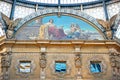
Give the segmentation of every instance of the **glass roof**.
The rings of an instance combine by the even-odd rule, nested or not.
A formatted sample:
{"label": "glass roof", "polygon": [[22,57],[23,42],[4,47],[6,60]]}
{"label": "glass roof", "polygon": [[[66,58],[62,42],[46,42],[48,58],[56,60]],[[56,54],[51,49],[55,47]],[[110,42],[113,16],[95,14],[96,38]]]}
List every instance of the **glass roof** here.
{"label": "glass roof", "polygon": [[[88,2],[99,1],[97,0],[60,0],[60,3],[63,4],[69,4],[80,3],[84,3]],[[58,4],[58,0],[25,0],[28,1],[34,2],[47,3],[54,4]]]}

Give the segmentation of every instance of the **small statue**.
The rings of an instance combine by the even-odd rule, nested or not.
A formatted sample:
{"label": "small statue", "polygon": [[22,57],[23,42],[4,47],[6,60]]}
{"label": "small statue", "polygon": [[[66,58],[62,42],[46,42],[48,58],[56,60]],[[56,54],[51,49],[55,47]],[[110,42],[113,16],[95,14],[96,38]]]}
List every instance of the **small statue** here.
{"label": "small statue", "polygon": [[6,34],[8,39],[11,39],[13,37],[14,31],[14,29],[17,25],[19,21],[20,23],[21,18],[19,18],[15,20],[10,20],[5,14],[1,13],[3,19],[7,27],[7,29]]}
{"label": "small statue", "polygon": [[97,19],[98,23],[105,29],[107,38],[110,39],[112,39],[112,32],[111,28],[112,28],[115,22],[115,20],[117,16],[117,14],[112,17],[111,18],[109,21],[105,21],[101,19]]}

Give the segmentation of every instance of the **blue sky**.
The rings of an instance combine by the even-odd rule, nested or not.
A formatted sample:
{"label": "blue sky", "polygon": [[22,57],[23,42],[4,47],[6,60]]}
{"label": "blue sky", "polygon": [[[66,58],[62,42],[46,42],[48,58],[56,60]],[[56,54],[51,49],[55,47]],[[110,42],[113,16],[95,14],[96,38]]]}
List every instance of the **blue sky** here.
{"label": "blue sky", "polygon": [[51,19],[55,20],[54,21],[54,23],[57,27],[64,26],[63,28],[65,29],[69,29],[71,24],[74,23],[79,25],[82,30],[87,30],[94,31],[98,31],[96,29],[86,22],[82,20],[69,16],[60,16],[62,17],[54,16],[47,16],[43,18],[42,21],[43,24],[46,23]]}

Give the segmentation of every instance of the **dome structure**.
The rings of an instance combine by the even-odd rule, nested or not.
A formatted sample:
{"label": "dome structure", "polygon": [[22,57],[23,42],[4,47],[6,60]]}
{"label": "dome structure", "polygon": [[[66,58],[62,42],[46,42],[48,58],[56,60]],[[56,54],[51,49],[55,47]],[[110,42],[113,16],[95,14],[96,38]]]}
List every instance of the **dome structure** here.
{"label": "dome structure", "polygon": [[100,0],[25,0],[26,1],[34,2],[43,3],[55,4],[59,4],[57,3],[60,1],[61,4],[75,4],[76,2],[76,4],[89,2],[95,2]]}

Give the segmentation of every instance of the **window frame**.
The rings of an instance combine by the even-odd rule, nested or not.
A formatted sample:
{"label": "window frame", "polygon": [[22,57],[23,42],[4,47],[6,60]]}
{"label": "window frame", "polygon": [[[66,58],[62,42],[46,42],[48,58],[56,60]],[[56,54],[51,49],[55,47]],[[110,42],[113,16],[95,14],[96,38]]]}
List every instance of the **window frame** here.
{"label": "window frame", "polygon": [[[55,61],[54,67],[55,71],[54,69],[55,73],[67,73],[67,62],[65,61]],[[63,72],[57,72],[56,69],[56,63],[65,63],[66,67],[65,71]]]}
{"label": "window frame", "polygon": [[[103,69],[102,71],[102,63],[101,61],[90,61],[90,72],[94,74],[97,73],[102,73]],[[100,65],[100,69],[101,71],[99,72],[95,71],[97,72],[92,72],[91,69],[91,64],[98,64]],[[97,65],[95,65],[95,66],[96,66]]]}
{"label": "window frame", "polygon": [[[19,73],[31,73],[32,67],[32,62],[30,61],[19,61]],[[30,62],[30,72],[24,72],[20,71],[20,64],[23,63],[28,63],[26,62]]]}

